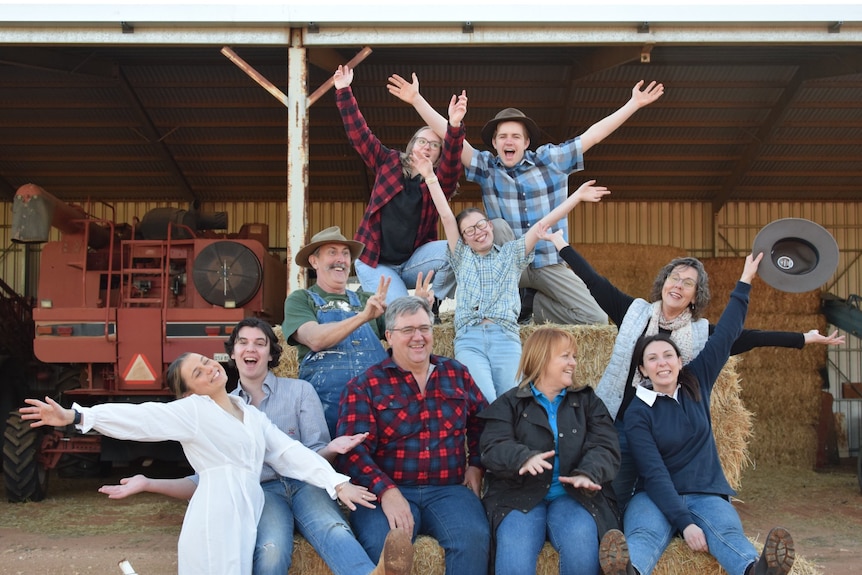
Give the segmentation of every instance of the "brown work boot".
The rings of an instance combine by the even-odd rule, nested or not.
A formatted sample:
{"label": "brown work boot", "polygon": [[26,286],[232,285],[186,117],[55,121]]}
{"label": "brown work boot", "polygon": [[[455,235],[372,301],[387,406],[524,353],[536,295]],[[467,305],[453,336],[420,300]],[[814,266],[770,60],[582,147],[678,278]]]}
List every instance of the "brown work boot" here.
{"label": "brown work boot", "polygon": [[599,554],[599,561],[604,575],[636,575],[637,573],[630,561],[629,553],[627,543],[624,534],[615,528],[605,533],[600,543]]}
{"label": "brown work boot", "polygon": [[389,531],[386,537],[383,549],[377,565],[371,575],[410,575],[411,572],[414,550],[411,539],[411,534],[403,528],[397,528]]}
{"label": "brown work boot", "polygon": [[766,539],[761,556],[754,566],[753,575],[785,575],[790,572],[795,559],[795,555],[793,539],[787,530],[781,527],[775,527],[769,533]]}

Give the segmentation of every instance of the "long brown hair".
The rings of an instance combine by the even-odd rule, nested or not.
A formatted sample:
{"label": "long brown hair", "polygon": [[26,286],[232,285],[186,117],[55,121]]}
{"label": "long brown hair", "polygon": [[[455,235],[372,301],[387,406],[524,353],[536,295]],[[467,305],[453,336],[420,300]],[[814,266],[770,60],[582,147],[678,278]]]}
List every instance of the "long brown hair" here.
{"label": "long brown hair", "polygon": [[535,330],[524,343],[518,369],[518,387],[525,387],[537,380],[555,352],[558,348],[571,349],[576,356],[578,348],[577,342],[573,334],[560,328],[550,327],[542,327]]}
{"label": "long brown hair", "polygon": [[[639,367],[644,367],[644,358],[646,347],[653,342],[668,342],[672,347],[677,357],[681,357],[681,353],[679,348],[671,338],[671,334],[663,332],[658,332],[656,334],[639,338],[634,351]],[[695,401],[699,402],[701,398],[700,390],[698,382],[694,375],[686,366],[682,366],[678,375],[677,382],[686,393]]]}

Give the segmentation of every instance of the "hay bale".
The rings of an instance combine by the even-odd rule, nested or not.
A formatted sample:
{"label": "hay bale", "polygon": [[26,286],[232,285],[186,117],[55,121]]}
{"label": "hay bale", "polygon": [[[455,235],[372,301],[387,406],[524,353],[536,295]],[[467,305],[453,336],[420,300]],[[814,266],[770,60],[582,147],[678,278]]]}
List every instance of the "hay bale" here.
{"label": "hay bale", "polygon": [[[662,267],[675,258],[686,256],[686,251],[679,247],[617,243],[615,244],[579,244],[574,246],[594,268],[600,274],[608,279],[615,287],[632,296],[647,299],[656,275]],[[619,265],[623,257],[626,265]]]}
{"label": "hay bale", "polygon": [[[757,463],[790,465],[797,467],[813,466],[816,452],[816,434],[814,430],[819,419],[820,393],[823,383],[820,373],[826,364],[827,350],[825,346],[811,345],[800,350],[787,348],[758,348],[744,354],[737,372],[742,383],[741,399],[755,415],[751,455]],[[816,290],[799,294],[781,292],[770,287],[757,276],[753,283],[749,312],[746,321],[746,328],[774,331],[805,332],[811,329],[827,330],[826,322],[820,311],[820,292]],[[702,261],[709,275],[713,303],[705,314],[713,323],[717,320],[741,272],[740,258],[707,258]]]}
{"label": "hay bale", "polygon": [[[731,358],[721,373],[713,392],[711,408],[715,436],[722,465],[729,482],[734,488],[739,488],[742,472],[750,463],[748,444],[752,429],[752,415],[745,407],[740,397],[740,377],[736,369],[743,363],[737,358]],[[573,333],[578,343],[578,364],[574,380],[595,387],[609,361],[617,331],[614,325],[602,326],[555,326]],[[680,575],[696,569],[703,575],[724,574],[712,556],[692,553],[683,542],[675,540],[664,554],[655,571],[659,575]],[[421,536],[416,539],[412,575],[444,575],[445,564],[443,550],[432,537]],[[307,542],[297,535],[290,575],[329,575],[332,573]],[[443,314],[444,323],[434,327],[434,354],[453,357],[454,330],[450,315]],[[281,329],[277,326],[276,333],[285,350],[275,371],[277,375],[295,377],[298,370],[295,348],[285,344]],[[547,542],[540,554],[537,566],[537,575],[557,575],[559,556]],[[813,575],[818,573],[799,558],[792,574]],[[524,341],[530,334],[542,326],[528,325],[521,327],[521,337]],[[661,254],[661,263],[649,263],[656,270],[678,254]]]}

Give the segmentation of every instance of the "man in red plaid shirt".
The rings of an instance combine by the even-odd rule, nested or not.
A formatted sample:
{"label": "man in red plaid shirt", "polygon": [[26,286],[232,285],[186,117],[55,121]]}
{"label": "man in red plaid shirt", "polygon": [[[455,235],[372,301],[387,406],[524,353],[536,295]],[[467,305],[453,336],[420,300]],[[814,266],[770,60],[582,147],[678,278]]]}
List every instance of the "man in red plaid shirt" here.
{"label": "man in red plaid shirt", "polygon": [[357,538],[370,556],[379,556],[386,534],[393,528],[400,527],[436,538],[444,550],[447,575],[474,575],[487,573],[490,528],[479,497],[483,470],[480,465],[479,440],[483,425],[477,416],[487,403],[466,368],[457,361],[431,354],[433,343],[433,314],[427,301],[414,296],[405,296],[390,303],[385,314],[387,340],[391,347],[391,356],[350,381],[340,400],[338,434],[369,433],[367,439],[350,453],[339,458],[339,466],[376,494],[380,503],[375,509],[359,508],[351,513],[350,520]]}

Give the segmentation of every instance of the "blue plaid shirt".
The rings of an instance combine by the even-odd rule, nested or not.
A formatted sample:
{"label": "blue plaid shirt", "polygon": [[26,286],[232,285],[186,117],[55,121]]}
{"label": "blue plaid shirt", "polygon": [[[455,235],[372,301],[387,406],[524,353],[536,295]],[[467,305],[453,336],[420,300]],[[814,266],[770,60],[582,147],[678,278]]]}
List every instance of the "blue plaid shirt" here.
{"label": "blue plaid shirt", "polygon": [[451,266],[455,271],[458,286],[454,324],[456,333],[467,326],[479,324],[483,319],[488,319],[519,337],[519,330],[517,319],[521,305],[518,287],[521,273],[533,260],[533,251],[526,253],[525,235],[516,240],[508,242],[501,247],[494,245],[489,253],[483,256],[476,253],[459,238],[455,251],[448,253]]}
{"label": "blue plaid shirt", "polygon": [[[568,197],[568,178],[571,173],[583,170],[583,155],[580,136],[559,145],[549,144],[541,146],[535,151],[527,150],[521,162],[512,168],[506,168],[495,154],[487,151],[474,151],[470,165],[466,170],[466,178],[478,184],[482,189],[484,208],[489,219],[501,218],[510,224],[516,238],[521,237],[529,228],[563,202]],[[562,262],[553,244],[547,241],[539,241],[536,246],[533,267],[538,268]],[[568,218],[563,218],[553,229],[562,229],[564,238],[568,241]]]}

